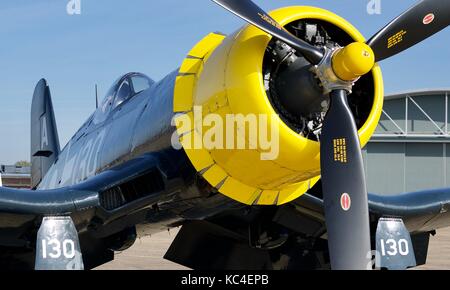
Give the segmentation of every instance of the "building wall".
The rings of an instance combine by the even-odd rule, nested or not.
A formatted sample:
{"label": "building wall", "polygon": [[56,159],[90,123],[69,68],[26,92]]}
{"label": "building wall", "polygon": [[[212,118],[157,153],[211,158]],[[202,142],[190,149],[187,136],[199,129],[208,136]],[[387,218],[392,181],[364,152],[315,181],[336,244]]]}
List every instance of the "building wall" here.
{"label": "building wall", "polygon": [[18,176],[2,175],[2,183],[4,187],[16,188],[23,189],[29,189],[31,186],[31,177],[28,175]]}
{"label": "building wall", "polygon": [[392,194],[416,191],[434,188],[450,187],[450,171],[446,169],[450,167],[450,144],[416,143],[408,143],[369,143],[364,153],[366,164],[366,171],[369,191],[375,193]]}
{"label": "building wall", "polygon": [[0,165],[0,172],[2,180],[2,185],[5,187],[17,188],[28,189],[31,187],[31,176],[29,167],[24,167],[10,166]]}
{"label": "building wall", "polygon": [[450,151],[449,118],[449,93],[445,90],[429,91],[400,94],[386,97],[383,115],[375,135],[364,151],[367,180],[369,192],[384,194],[395,194],[437,188],[450,187]]}

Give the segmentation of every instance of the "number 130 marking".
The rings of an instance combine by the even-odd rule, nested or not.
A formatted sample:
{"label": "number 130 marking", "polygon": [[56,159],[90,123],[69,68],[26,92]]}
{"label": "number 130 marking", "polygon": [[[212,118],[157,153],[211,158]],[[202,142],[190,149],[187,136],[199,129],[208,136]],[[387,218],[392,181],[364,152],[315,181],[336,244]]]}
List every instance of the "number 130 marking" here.
{"label": "number 130 marking", "polygon": [[380,240],[381,244],[381,251],[382,256],[395,256],[399,254],[402,256],[406,256],[409,255],[409,245],[407,240],[403,239],[397,241],[393,239],[386,240],[382,239]]}
{"label": "number 130 marking", "polygon": [[[70,259],[74,258],[76,254],[75,251],[75,245],[74,241],[70,240],[65,240],[61,243],[59,240],[55,239],[49,240],[47,243],[47,240],[43,239],[42,242],[42,255],[45,260],[49,257],[52,259],[56,259],[60,258],[63,254],[66,259]],[[51,252],[47,253],[48,246],[49,247],[51,247]]]}

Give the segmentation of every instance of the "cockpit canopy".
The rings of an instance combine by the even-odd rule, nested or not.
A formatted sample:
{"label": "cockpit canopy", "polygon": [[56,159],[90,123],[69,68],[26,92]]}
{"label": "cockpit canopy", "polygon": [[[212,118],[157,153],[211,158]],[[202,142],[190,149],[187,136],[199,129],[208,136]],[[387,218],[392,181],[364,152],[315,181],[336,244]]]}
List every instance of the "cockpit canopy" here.
{"label": "cockpit canopy", "polygon": [[105,97],[99,106],[94,116],[94,123],[97,124],[104,122],[107,118],[110,112],[124,103],[131,99],[135,96],[148,89],[154,84],[153,80],[147,76],[141,73],[128,73],[116,80],[108,91]]}

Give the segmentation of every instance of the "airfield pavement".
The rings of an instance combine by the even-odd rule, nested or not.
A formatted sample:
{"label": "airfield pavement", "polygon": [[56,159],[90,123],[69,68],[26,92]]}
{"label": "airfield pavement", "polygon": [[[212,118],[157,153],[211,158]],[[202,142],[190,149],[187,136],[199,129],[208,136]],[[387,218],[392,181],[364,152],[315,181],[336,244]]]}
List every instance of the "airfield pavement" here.
{"label": "airfield pavement", "polygon": [[[162,233],[136,241],[135,245],[127,251],[116,255],[116,260],[98,268],[98,270],[185,270],[186,268],[170,262],[163,259],[164,254],[177,234],[177,229],[172,231]],[[439,230],[436,236],[431,238],[429,254],[427,265],[417,268],[423,270],[450,270],[450,229]]]}

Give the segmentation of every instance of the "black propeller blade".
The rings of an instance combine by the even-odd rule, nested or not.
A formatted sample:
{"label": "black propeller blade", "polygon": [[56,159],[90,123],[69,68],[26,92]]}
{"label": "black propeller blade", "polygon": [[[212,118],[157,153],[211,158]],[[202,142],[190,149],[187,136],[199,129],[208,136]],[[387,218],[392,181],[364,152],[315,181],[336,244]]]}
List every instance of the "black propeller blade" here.
{"label": "black propeller blade", "polygon": [[213,0],[214,2],[228,10],[234,14],[267,33],[291,46],[303,55],[307,60],[313,64],[318,64],[324,56],[323,52],[319,48],[315,47],[304,41],[296,37],[283,28],[280,24],[254,3],[250,0]]}
{"label": "black propeller blade", "polygon": [[370,227],[369,218],[368,197],[366,185],[363,161],[359,137],[354,118],[347,101],[347,90],[336,90],[331,93],[331,105],[325,120],[321,140],[321,165],[325,213],[332,270],[366,270],[371,261]]}
{"label": "black propeller blade", "polygon": [[424,0],[419,3],[398,17],[380,31],[368,41],[368,45],[372,48],[376,56],[376,61],[380,61],[397,54],[409,48],[433,35],[450,25],[450,0]]}

